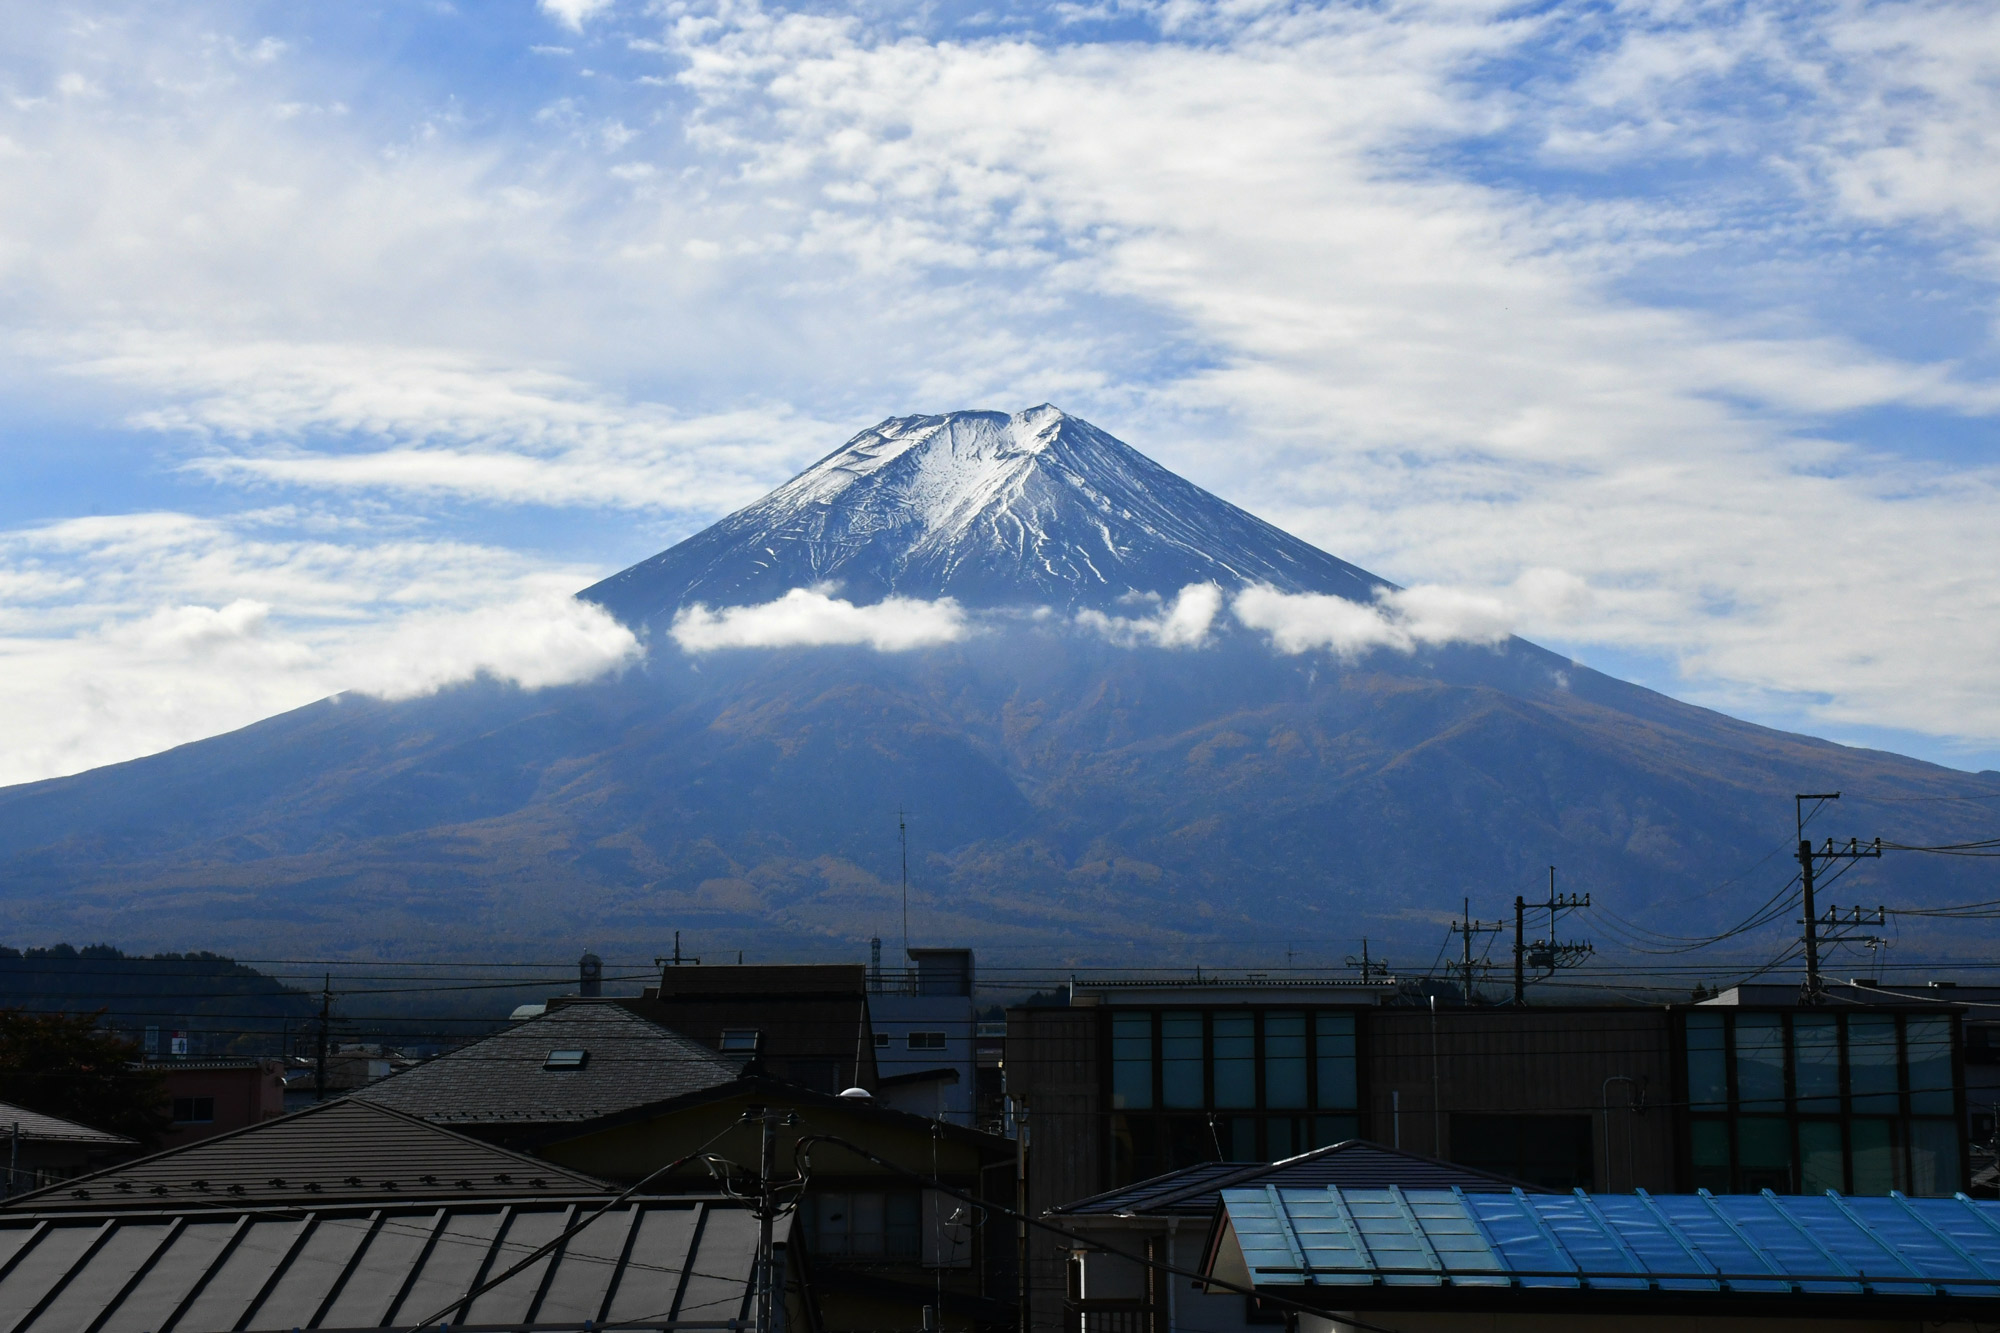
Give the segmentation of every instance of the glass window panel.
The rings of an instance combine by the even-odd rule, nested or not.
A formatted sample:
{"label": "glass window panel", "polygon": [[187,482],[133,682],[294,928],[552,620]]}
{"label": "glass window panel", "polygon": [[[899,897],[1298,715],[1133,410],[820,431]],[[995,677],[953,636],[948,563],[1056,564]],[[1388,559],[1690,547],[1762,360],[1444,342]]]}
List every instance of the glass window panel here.
{"label": "glass window panel", "polygon": [[1803,1113],[1833,1114],[1839,1112],[1839,1090],[1838,1020],[1831,1014],[1798,1014],[1793,1016],[1794,1073],[1798,1109]]}
{"label": "glass window panel", "polygon": [[1161,1017],[1162,1105],[1171,1108],[1201,1108],[1204,1103],[1203,1070],[1203,1016],[1198,1012],[1165,1013]]}
{"label": "glass window panel", "polygon": [[1951,1034],[1949,1018],[1912,1016],[1905,1019],[1905,1045],[1909,1077],[1910,1111],[1914,1114],[1951,1115],[1955,1109],[1951,1069]]}
{"label": "glass window panel", "polygon": [[1319,1012],[1315,1017],[1317,1105],[1323,1109],[1352,1110],[1358,1108],[1358,1083],[1354,1016],[1349,1013]]}
{"label": "glass window panel", "polygon": [[1910,1140],[1910,1192],[1919,1195],[1949,1196],[1960,1188],[1960,1178],[1957,1125],[1953,1120],[1914,1120],[1909,1122]]}
{"label": "glass window panel", "polygon": [[1687,1040],[1688,1082],[1691,1106],[1696,1110],[1721,1110],[1727,1107],[1727,1076],[1722,1014],[1716,1013],[1692,1013],[1687,1016],[1686,1034]]}
{"label": "glass window panel", "polygon": [[1229,1160],[1243,1162],[1257,1162],[1265,1160],[1258,1151],[1256,1140],[1257,1122],[1253,1117],[1232,1117],[1227,1123],[1228,1131]]}
{"label": "glass window panel", "polygon": [[1840,1125],[1832,1121],[1803,1121],[1798,1125],[1801,1192],[1809,1194],[1822,1193],[1827,1190],[1845,1192],[1844,1169],[1845,1165]]}
{"label": "glass window panel", "polygon": [[878,1193],[857,1193],[850,1196],[851,1210],[849,1225],[849,1253],[858,1256],[878,1256],[884,1254],[886,1246],[885,1219],[885,1197]]}
{"label": "glass window panel", "polygon": [[1775,1112],[1784,1110],[1784,1037],[1782,1016],[1776,1014],[1742,1013],[1735,1017],[1735,1038],[1738,1107],[1745,1112]]}
{"label": "glass window panel", "polygon": [[1767,1188],[1780,1193],[1789,1193],[1792,1189],[1792,1151],[1790,1123],[1779,1117],[1745,1117],[1737,1121],[1738,1143],[1738,1169],[1740,1188],[1743,1192],[1756,1192]]}
{"label": "glass window panel", "polygon": [[1295,1124],[1292,1118],[1279,1116],[1267,1119],[1265,1124],[1266,1132],[1266,1160],[1277,1161],[1292,1156],[1296,1150]]}
{"label": "glass window panel", "polygon": [[1215,1053],[1215,1106],[1231,1108],[1247,1108],[1256,1106],[1254,1030],[1254,1019],[1249,1013],[1215,1013],[1213,1018]]}
{"label": "glass window panel", "polygon": [[1306,1062],[1307,1058],[1306,1015],[1301,1012],[1274,1012],[1264,1015],[1265,1056],[1265,1106],[1271,1108],[1301,1108],[1307,1105]]}
{"label": "glass window panel", "polygon": [[1359,1126],[1358,1117],[1320,1115],[1313,1118],[1313,1146],[1317,1148],[1351,1140],[1359,1137]]}
{"label": "glass window panel", "polygon": [[1123,1014],[1113,1017],[1113,1105],[1115,1109],[1147,1109],[1153,1105],[1153,1067],[1152,1016],[1148,1014]]}
{"label": "glass window panel", "polygon": [[[1849,1014],[1847,1018],[1848,1057],[1850,1088],[1854,1098],[1852,1109],[1856,1112],[1894,1114],[1899,1110],[1897,1069],[1898,1057],[1894,1015],[1886,1014]],[[1857,1179],[1856,1191],[1863,1193]]]}
{"label": "glass window panel", "polygon": [[1692,1121],[1690,1138],[1693,1184],[1698,1189],[1704,1188],[1716,1193],[1730,1193],[1732,1189],[1730,1166],[1729,1126],[1726,1121],[1705,1119]]}
{"label": "glass window panel", "polygon": [[916,1259],[921,1255],[922,1228],[920,1222],[920,1200],[917,1194],[892,1194],[887,1197],[885,1214],[887,1254],[893,1258]]}
{"label": "glass window panel", "polygon": [[1893,1122],[1883,1119],[1857,1119],[1850,1122],[1852,1193],[1859,1195],[1885,1195],[1897,1187],[1897,1173],[1894,1161]]}

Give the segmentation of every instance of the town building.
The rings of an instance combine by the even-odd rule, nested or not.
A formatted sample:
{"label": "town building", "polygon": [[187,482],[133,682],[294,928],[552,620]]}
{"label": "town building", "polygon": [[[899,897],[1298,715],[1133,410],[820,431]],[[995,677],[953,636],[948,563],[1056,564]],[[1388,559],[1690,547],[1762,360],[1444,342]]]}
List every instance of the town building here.
{"label": "town building", "polygon": [[[759,1222],[741,1201],[718,1197],[618,1197],[601,1194],[466,1199],[447,1193],[364,1203],[329,1201],[275,1208],[223,1199],[197,1208],[142,1198],[125,1207],[0,1211],[0,1303],[18,1328],[204,1333],[227,1329],[267,1330],[388,1328],[714,1330],[742,1326],[754,1316],[759,1244]],[[786,1263],[797,1226],[788,1219],[778,1225],[775,1272],[785,1296],[770,1333],[817,1328],[804,1265]]]}
{"label": "town building", "polygon": [[[865,968],[858,964],[701,965],[665,961],[657,985],[646,987],[640,996],[613,1000],[637,1015],[727,1056],[755,1057],[764,1072],[785,1081],[831,1093],[857,1086],[873,1090],[878,1078]],[[549,1002],[552,1010],[582,997],[567,997]]]}
{"label": "town building", "polygon": [[224,1134],[282,1115],[286,1111],[284,1062],[269,1057],[200,1057],[149,1062],[149,1069],[163,1075],[171,1126],[160,1138],[164,1146],[177,1146]]}
{"label": "town building", "polygon": [[153,1208],[213,1207],[225,1204],[279,1206],[419,1197],[457,1199],[551,1197],[613,1192],[608,1182],[509,1150],[392,1109],[352,1097],[317,1104],[306,1110],[61,1181],[10,1202],[15,1210],[96,1209],[138,1202]]}
{"label": "town building", "polygon": [[868,974],[869,1003],[878,1081],[875,1091],[883,1105],[969,1127],[979,1124],[974,953],[962,948],[907,948],[908,968],[886,969],[880,963],[880,940],[874,940]]}
{"label": "town building", "polygon": [[[1408,992],[1382,983],[1079,983],[1064,1004],[1022,1006],[1008,1011],[1007,1088],[1028,1128],[1028,1199],[1037,1212],[1204,1161],[1267,1162],[1359,1137],[1553,1189],[1734,1193],[1815,1191],[1948,1196],[1968,1184],[1962,1005],[1868,987],[1838,987],[1825,1004],[1799,1005],[1797,988],[1737,989],[1699,1003],[1652,1006],[1455,1007],[1411,1002]],[[1055,1328],[1069,1281],[1057,1255],[1031,1250],[1030,1283],[1036,1328]]]}
{"label": "town building", "polygon": [[1068,1333],[1265,1333],[1280,1316],[1240,1293],[1204,1289],[1167,1270],[1200,1271],[1224,1190],[1401,1187],[1477,1191],[1541,1190],[1520,1182],[1355,1139],[1271,1164],[1212,1162],[1188,1167],[1051,1210],[1046,1216],[1073,1232],[1063,1326]]}
{"label": "town building", "polygon": [[0,1166],[6,1167],[0,1179],[0,1199],[10,1199],[53,1183],[69,1180],[107,1163],[139,1152],[138,1144],[130,1138],[7,1103],[0,1103]]}
{"label": "town building", "polygon": [[1515,1329],[1552,1333],[1656,1333],[1810,1327],[1818,1333],[1878,1333],[1990,1328],[2000,1316],[2000,1202],[1945,1198],[1682,1194],[1506,1193],[1394,1186],[1225,1188],[1203,1271],[1211,1291],[1249,1290],[1303,1333],[1484,1333]]}
{"label": "town building", "polygon": [[353,1095],[616,1185],[632,1185],[688,1158],[647,1187],[654,1190],[709,1191],[720,1181],[738,1190],[764,1166],[759,1124],[773,1113],[774,1171],[793,1184],[823,1333],[932,1328],[973,1333],[1016,1328],[1018,1284],[1015,1234],[962,1195],[1012,1208],[1017,1200],[1015,1143],[970,1128],[881,1106],[862,1088],[837,1094],[770,1076],[756,1052],[728,1055],[649,1021],[617,999],[572,999]]}

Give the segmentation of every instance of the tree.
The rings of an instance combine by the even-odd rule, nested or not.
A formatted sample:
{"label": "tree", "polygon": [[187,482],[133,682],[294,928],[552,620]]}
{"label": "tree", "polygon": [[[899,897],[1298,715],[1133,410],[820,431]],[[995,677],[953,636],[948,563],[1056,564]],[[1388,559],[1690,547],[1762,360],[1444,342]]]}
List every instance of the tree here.
{"label": "tree", "polygon": [[170,1124],[163,1076],[143,1064],[137,1044],[96,1026],[101,1014],[38,1013],[16,1008],[0,1008],[0,1101],[122,1135],[151,1147]]}

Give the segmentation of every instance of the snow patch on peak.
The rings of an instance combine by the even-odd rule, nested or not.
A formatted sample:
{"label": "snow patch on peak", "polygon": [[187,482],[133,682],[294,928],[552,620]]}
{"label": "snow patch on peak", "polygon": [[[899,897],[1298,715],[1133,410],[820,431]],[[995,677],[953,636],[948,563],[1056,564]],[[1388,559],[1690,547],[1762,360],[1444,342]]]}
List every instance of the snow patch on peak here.
{"label": "snow patch on peak", "polygon": [[893,596],[930,600],[950,596],[966,607],[1053,605],[1069,613],[1090,607],[1117,619],[1129,616],[1132,595],[1170,601],[1190,585],[1211,584],[1225,592],[1255,585],[1371,602],[1382,581],[1282,532],[1169,471],[1102,430],[1048,403],[1017,412],[977,411],[891,418],[859,434],[760,501],[585,592],[630,623],[671,620],[680,607],[757,605],[834,580],[865,602]]}

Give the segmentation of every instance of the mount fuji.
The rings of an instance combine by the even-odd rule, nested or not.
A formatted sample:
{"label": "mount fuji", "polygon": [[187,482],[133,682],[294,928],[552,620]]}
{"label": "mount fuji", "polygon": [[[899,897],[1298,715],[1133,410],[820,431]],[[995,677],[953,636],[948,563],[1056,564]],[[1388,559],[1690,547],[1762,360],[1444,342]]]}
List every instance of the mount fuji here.
{"label": "mount fuji", "polygon": [[859,435],[763,499],[701,533],[582,592],[630,624],[661,625],[693,601],[731,605],[769,601],[794,588],[834,582],[855,602],[874,602],[891,595],[954,599],[975,606],[1107,607],[1135,593],[1171,596],[1190,584],[1265,585],[1287,592],[1321,592],[1367,602],[1385,583],[1197,487],[1090,424],[1046,405],[1015,414],[972,412],[891,419]]}
{"label": "mount fuji", "polygon": [[[1490,919],[1560,866],[1563,888],[1591,892],[1603,951],[1645,926],[1687,936],[1733,923],[1784,886],[1794,791],[1846,792],[1826,832],[1920,843],[1965,837],[1983,806],[1952,799],[2000,788],[2000,774],[1976,775],[1755,726],[1601,675],[1468,615],[1429,616],[1412,595],[1192,485],[1096,427],[1048,408],[893,418],[865,431],[760,501],[581,593],[636,630],[648,647],[638,666],[583,684],[528,691],[484,680],[397,703],[348,694],[138,761],[0,791],[0,935],[26,944],[100,938],[131,948],[305,949],[374,957],[543,956],[581,946],[642,955],[670,934],[759,957],[858,956],[864,939],[900,928],[898,813],[908,813],[912,932],[928,941],[974,943],[996,963],[1336,962],[1364,936],[1428,956],[1464,899]],[[1841,888],[1855,900],[1923,903],[1992,896],[1971,864],[1871,862]],[[1904,950],[1949,954],[1972,945],[1911,934]],[[897,615],[897,636],[853,630]]]}

